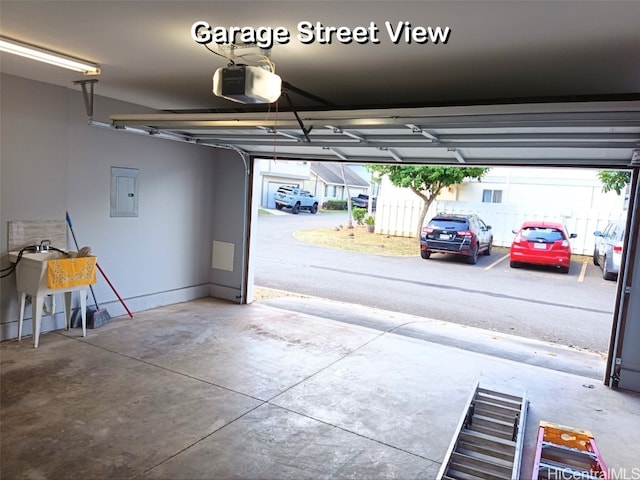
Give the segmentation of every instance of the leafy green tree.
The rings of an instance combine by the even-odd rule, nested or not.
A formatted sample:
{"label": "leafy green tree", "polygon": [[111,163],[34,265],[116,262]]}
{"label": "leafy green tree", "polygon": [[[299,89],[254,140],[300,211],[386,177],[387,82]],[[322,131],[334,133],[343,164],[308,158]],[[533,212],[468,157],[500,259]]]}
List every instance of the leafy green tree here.
{"label": "leafy green tree", "polygon": [[420,214],[417,235],[418,239],[428,210],[431,204],[444,188],[461,183],[466,178],[473,178],[480,179],[488,170],[487,168],[467,167],[423,166],[377,165],[368,167],[381,175],[387,175],[393,185],[410,189],[424,202]]}
{"label": "leafy green tree", "polygon": [[622,191],[630,182],[631,178],[631,174],[629,171],[609,170],[603,170],[598,172],[598,176],[602,183],[604,192],[615,191],[619,196]]}

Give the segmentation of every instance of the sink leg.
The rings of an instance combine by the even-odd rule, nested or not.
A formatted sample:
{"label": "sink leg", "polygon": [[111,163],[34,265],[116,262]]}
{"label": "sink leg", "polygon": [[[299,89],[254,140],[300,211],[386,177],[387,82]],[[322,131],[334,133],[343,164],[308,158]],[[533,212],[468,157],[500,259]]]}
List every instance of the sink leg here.
{"label": "sink leg", "polygon": [[81,313],[82,325],[83,337],[86,337],[86,313],[87,299],[86,290],[80,290],[80,295]]}
{"label": "sink leg", "polygon": [[[64,305],[65,325],[65,329],[69,330],[71,323],[71,316],[72,296],[73,292],[69,291],[70,292],[64,292]],[[86,290],[79,290],[80,299],[81,315],[82,323],[83,337],[86,337]]]}
{"label": "sink leg", "polygon": [[22,292],[19,292],[19,315],[18,336],[18,340],[21,341],[23,326],[24,314],[26,299],[26,293]]}
{"label": "sink leg", "polygon": [[64,308],[65,326],[65,330],[69,330],[71,321],[72,292],[63,292],[64,302]]}
{"label": "sink leg", "polygon": [[42,314],[42,310],[44,297],[40,296],[35,296],[35,299],[32,295],[32,324],[34,344],[34,348],[37,348],[39,344],[39,339],[41,327]]}

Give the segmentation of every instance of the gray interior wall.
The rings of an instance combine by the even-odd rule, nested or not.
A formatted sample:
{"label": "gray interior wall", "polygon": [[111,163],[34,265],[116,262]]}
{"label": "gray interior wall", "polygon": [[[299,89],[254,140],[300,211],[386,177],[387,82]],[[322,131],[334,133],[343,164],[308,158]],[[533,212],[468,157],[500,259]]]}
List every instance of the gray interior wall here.
{"label": "gray interior wall", "polygon": [[[0,266],[7,267],[7,222],[13,220],[65,220],[65,210],[70,212],[79,244],[91,246],[101,266],[129,308],[134,312],[210,294],[211,251],[216,205],[214,198],[217,182],[227,185],[229,180],[215,177],[226,172],[214,167],[220,151],[223,162],[228,160],[228,153],[217,149],[136,135],[89,126],[81,92],[7,75],[0,78],[1,105],[0,234]],[[110,170],[113,166],[139,169],[139,216],[135,218],[110,218]],[[18,313],[14,276],[1,280],[0,307],[0,339],[16,337]],[[110,114],[146,111],[141,107],[97,96],[94,103],[94,120],[107,122]],[[124,314],[124,309],[107,283],[99,275],[94,290],[99,303],[113,316]],[[62,316],[43,317],[43,331],[62,326]],[[229,229],[225,222],[217,221],[217,225]],[[25,326],[26,333],[31,333],[30,321]],[[70,234],[68,247],[73,246]]]}

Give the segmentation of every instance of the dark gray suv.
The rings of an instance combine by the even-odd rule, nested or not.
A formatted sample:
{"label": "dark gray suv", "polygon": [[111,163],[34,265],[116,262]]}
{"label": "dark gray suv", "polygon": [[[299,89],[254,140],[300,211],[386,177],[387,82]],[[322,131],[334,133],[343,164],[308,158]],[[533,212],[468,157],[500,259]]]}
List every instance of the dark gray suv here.
{"label": "dark gray suv", "polygon": [[493,235],[489,226],[475,214],[450,214],[442,213],[435,216],[422,228],[420,240],[420,251],[422,259],[427,259],[434,253],[456,254],[466,256],[468,264],[477,264],[479,252],[490,256],[492,247]]}

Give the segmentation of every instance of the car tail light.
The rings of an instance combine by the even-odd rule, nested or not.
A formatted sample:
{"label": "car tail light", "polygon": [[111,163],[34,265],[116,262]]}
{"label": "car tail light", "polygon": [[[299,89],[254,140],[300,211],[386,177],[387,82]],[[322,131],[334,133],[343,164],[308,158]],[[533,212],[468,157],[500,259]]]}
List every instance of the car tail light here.
{"label": "car tail light", "polygon": [[614,248],[613,249],[614,253],[621,253],[622,251],[622,246],[616,245],[612,247]]}
{"label": "car tail light", "polygon": [[564,248],[568,248],[570,245],[568,240],[564,240],[561,242],[561,246]]}
{"label": "car tail light", "polygon": [[518,244],[520,244],[522,239],[521,235],[519,234],[517,234],[513,241],[513,243]]}
{"label": "car tail light", "polygon": [[458,231],[457,234],[461,236],[467,237],[471,237],[473,236],[473,232],[466,230],[462,231]]}
{"label": "car tail light", "polygon": [[422,233],[425,235],[432,233],[434,229],[431,227],[430,227],[427,226],[422,228]]}

